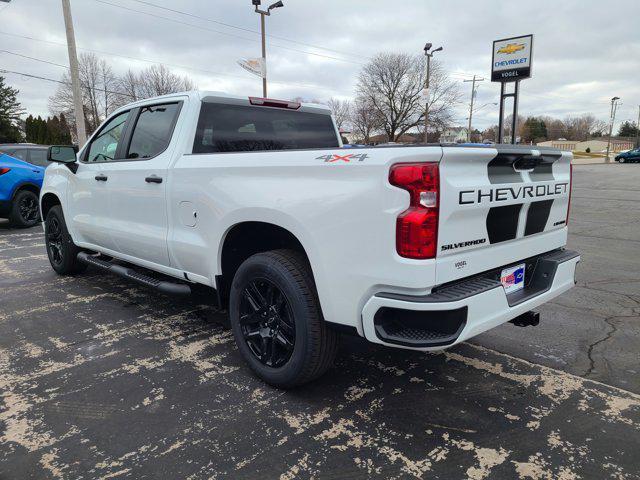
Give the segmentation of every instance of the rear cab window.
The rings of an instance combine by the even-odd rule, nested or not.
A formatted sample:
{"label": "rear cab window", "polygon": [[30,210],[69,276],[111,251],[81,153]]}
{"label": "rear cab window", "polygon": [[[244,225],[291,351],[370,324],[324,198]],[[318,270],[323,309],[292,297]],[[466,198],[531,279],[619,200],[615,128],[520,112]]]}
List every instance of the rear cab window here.
{"label": "rear cab window", "polygon": [[166,104],[145,106],[141,108],[130,141],[126,156],[127,159],[149,159],[163,152],[168,146],[171,140],[175,123],[180,110],[181,103]]}
{"label": "rear cab window", "polygon": [[234,152],[280,150],[337,148],[339,144],[333,120],[329,114],[316,113],[276,108],[202,102],[193,148],[193,154],[202,153]]}

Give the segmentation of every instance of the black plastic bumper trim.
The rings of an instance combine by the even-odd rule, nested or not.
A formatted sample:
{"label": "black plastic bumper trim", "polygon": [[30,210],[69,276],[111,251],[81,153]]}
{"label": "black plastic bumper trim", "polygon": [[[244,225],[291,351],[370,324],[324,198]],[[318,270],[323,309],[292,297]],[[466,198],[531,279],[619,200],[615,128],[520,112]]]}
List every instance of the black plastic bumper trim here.
{"label": "black plastic bumper trim", "polygon": [[549,290],[553,282],[558,265],[578,257],[579,253],[571,250],[559,249],[526,259],[508,264],[474,276],[436,287],[432,293],[420,296],[416,296],[394,293],[377,293],[376,297],[415,303],[453,303],[477,295],[496,288],[503,288],[499,278],[500,272],[505,268],[523,263],[534,266],[532,273],[527,271],[526,288],[506,296],[510,307],[517,305]]}

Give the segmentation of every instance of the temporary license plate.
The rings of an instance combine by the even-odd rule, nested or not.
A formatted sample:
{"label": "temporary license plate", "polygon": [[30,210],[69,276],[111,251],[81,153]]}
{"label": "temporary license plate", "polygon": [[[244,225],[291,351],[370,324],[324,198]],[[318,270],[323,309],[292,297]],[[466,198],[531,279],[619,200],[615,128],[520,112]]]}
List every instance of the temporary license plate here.
{"label": "temporary license plate", "polygon": [[501,282],[504,288],[506,295],[520,290],[524,287],[525,269],[525,264],[521,264],[516,266],[515,266],[504,269],[501,273]]}

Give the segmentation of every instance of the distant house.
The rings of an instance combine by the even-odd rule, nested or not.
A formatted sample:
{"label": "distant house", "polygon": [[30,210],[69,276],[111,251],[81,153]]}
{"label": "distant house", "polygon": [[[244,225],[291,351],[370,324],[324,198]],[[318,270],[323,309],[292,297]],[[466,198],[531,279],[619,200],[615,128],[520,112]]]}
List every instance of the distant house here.
{"label": "distant house", "polygon": [[[537,146],[547,146],[566,151],[585,152],[588,150],[592,153],[605,153],[607,148],[608,139],[605,137],[601,137],[585,141],[567,140],[551,140],[543,142],[539,142]],[[618,152],[628,150],[634,148],[634,139],[616,138],[611,138],[611,152]]]}
{"label": "distant house", "polygon": [[[374,135],[370,137],[370,143],[374,145],[385,143],[389,143],[389,137],[385,134],[377,134],[379,135]],[[417,141],[417,137],[413,135],[409,134],[403,134],[394,142],[399,144],[404,143],[414,143]]]}
{"label": "distant house", "polygon": [[464,127],[453,127],[444,130],[440,136],[439,141],[441,143],[462,143],[467,142],[468,134],[468,129]]}

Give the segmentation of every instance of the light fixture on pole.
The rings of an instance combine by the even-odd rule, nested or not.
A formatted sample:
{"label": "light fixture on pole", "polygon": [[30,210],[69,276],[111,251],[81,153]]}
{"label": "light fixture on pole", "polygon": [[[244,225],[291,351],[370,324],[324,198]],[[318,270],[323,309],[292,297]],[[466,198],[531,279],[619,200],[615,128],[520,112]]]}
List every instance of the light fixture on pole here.
{"label": "light fixture on pole", "polygon": [[620,100],[620,97],[614,96],[611,100],[610,126],[609,131],[607,146],[606,156],[605,161],[606,163],[610,163],[610,155],[611,137],[612,135],[616,112],[617,110],[618,100]]}
{"label": "light fixture on pole", "polygon": [[425,85],[423,96],[425,102],[424,135],[424,139],[425,143],[428,143],[428,125],[429,103],[430,72],[430,62],[432,57],[435,52],[442,51],[444,47],[439,47],[431,51],[432,43],[426,43],[424,49],[426,60]]}
{"label": "light fixture on pole", "polygon": [[266,57],[266,44],[265,21],[265,17],[271,15],[271,10],[285,6],[282,1],[278,1],[270,5],[266,10],[262,10],[259,8],[261,4],[261,0],[252,0],[252,3],[255,7],[255,12],[260,14],[261,20],[262,53],[263,71],[263,97],[267,98],[267,80]]}

